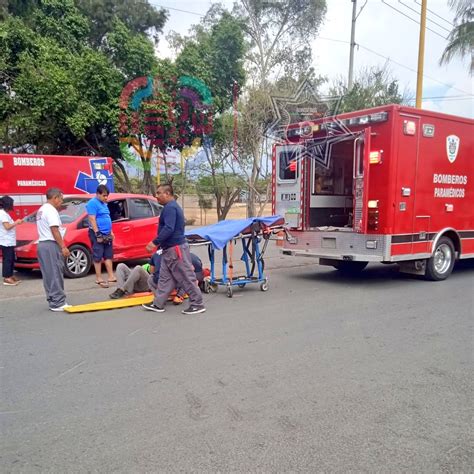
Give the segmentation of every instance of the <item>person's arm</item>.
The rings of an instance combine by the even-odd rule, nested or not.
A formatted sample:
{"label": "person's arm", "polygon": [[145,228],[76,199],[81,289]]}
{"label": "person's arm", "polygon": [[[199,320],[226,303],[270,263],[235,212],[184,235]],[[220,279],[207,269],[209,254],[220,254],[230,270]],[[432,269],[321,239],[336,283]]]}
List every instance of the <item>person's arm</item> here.
{"label": "person's arm", "polygon": [[70,256],[70,252],[68,248],[65,246],[58,226],[51,226],[51,231],[54,238],[56,242],[59,246],[61,250],[63,256],[66,258]]}
{"label": "person's arm", "polygon": [[12,229],[18,225],[22,224],[23,222],[23,220],[22,219],[18,219],[12,223],[6,222],[2,222],[3,226],[7,231]]}
{"label": "person's arm", "polygon": [[90,225],[94,233],[97,234],[98,232],[98,228],[96,219],[96,215],[90,214],[89,213],[88,217]]}

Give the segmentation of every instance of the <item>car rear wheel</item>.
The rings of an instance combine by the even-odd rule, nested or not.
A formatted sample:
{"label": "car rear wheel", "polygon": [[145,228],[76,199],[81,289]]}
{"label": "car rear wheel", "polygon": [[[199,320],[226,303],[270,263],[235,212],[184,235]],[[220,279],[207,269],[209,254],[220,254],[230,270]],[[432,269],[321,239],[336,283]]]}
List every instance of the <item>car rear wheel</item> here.
{"label": "car rear wheel", "polygon": [[64,273],[66,277],[71,278],[78,278],[85,277],[89,273],[92,263],[92,259],[90,251],[85,247],[76,243],[69,248],[70,256],[66,259],[65,264],[65,268]]}
{"label": "car rear wheel", "polygon": [[428,280],[437,281],[445,280],[451,273],[453,269],[455,261],[455,253],[453,243],[448,237],[441,237],[437,244],[432,257],[427,260],[425,276]]}

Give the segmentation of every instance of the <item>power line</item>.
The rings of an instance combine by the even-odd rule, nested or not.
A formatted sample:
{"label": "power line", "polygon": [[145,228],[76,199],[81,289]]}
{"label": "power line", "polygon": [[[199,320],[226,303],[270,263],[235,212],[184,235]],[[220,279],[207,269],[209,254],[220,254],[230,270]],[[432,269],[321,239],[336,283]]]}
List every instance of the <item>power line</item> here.
{"label": "power line", "polygon": [[176,11],[183,13],[186,13],[198,16],[202,18],[206,16],[200,13],[199,13],[177,8],[165,6],[160,4],[155,3],[150,0],[149,1],[149,3],[155,6],[160,7],[164,9]]}
{"label": "power line", "polygon": [[[390,58],[383,55],[364,46],[359,43],[358,46],[368,51],[369,52],[385,59],[388,61],[398,65],[399,66],[409,70],[413,72],[417,73],[416,69],[411,68]],[[425,74],[423,74],[423,77],[425,77],[433,81],[457,91],[461,92],[465,94],[469,94],[470,93],[466,91],[450,85]]]}
{"label": "power line", "polygon": [[[450,30],[436,22],[428,17],[427,16],[427,20],[438,26],[443,29],[449,33],[450,33]],[[399,2],[400,3],[410,10],[418,14],[419,12],[413,8],[406,4],[401,0],[398,0]]]}
{"label": "power line", "polygon": [[[427,11],[431,13],[435,16],[439,18],[445,22],[452,27],[455,25],[451,22],[447,20],[443,17],[439,15],[435,12],[434,11],[427,8]],[[416,4],[420,5],[421,7],[421,3],[417,0],[414,0]]]}
{"label": "power line", "polygon": [[[385,1],[386,0],[382,0],[382,3],[391,8],[397,12],[402,15],[419,25],[419,22],[403,12],[399,10]],[[447,38],[442,35],[434,30],[433,30],[430,28],[427,27],[425,28],[437,35],[446,40]]]}
{"label": "power line", "polygon": [[[411,68],[386,56],[366,47],[358,42],[357,46],[390,62],[408,70],[417,73],[416,69]],[[458,91],[463,93],[469,95],[469,92],[452,86],[452,85],[442,82],[423,73],[423,76],[440,84]],[[349,41],[341,40],[319,36],[316,38],[319,39],[340,43],[349,44]]]}

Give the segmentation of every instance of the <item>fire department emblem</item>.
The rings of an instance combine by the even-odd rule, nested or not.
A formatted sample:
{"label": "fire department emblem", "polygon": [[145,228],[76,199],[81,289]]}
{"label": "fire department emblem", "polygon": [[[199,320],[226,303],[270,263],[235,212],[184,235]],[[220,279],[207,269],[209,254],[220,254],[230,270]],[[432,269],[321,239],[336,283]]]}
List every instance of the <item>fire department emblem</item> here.
{"label": "fire department emblem", "polygon": [[450,163],[452,163],[455,161],[458,154],[459,147],[460,143],[460,138],[455,135],[451,135],[447,137],[446,142],[446,146],[447,156]]}

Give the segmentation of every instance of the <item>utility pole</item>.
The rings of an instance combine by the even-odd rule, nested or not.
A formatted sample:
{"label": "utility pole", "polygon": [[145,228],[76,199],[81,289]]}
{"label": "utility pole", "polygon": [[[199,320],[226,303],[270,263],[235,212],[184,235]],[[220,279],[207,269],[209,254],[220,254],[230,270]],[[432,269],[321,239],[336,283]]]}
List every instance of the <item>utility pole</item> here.
{"label": "utility pole", "polygon": [[421,108],[422,104],[423,82],[424,53],[425,45],[426,18],[427,10],[427,0],[422,0],[421,7],[420,30],[419,38],[418,61],[417,77],[416,100],[416,107]]}
{"label": "utility pole", "polygon": [[357,0],[351,0],[353,5],[352,12],[351,38],[350,45],[349,71],[348,80],[348,91],[352,90],[353,82],[353,75],[354,55],[354,51],[356,43],[355,42],[355,30],[357,15],[356,16],[357,6]]}

